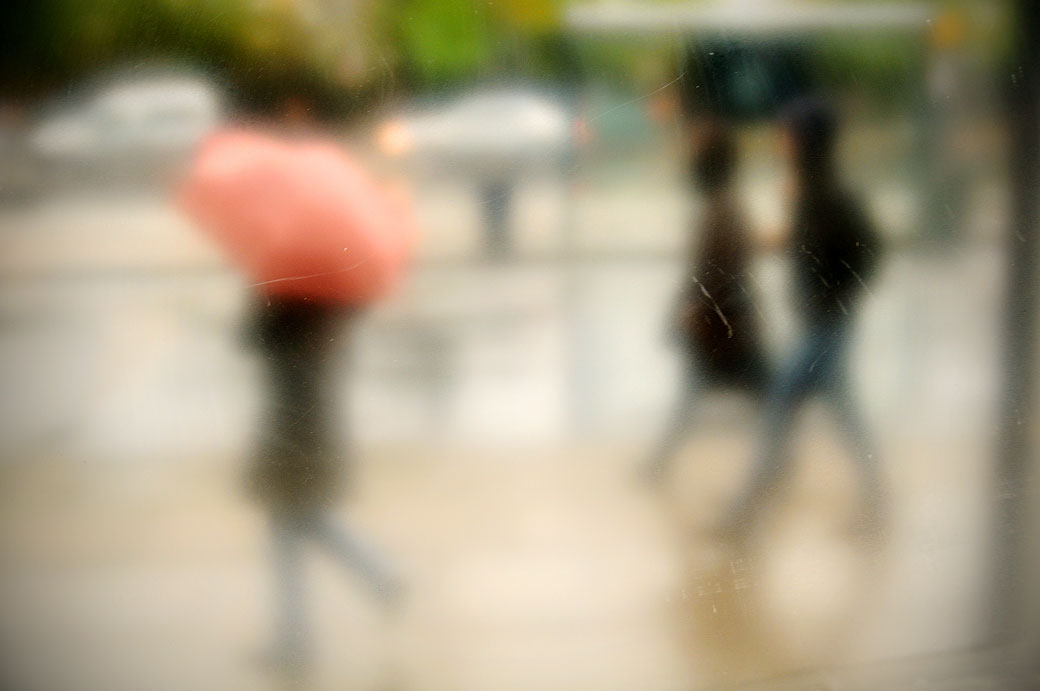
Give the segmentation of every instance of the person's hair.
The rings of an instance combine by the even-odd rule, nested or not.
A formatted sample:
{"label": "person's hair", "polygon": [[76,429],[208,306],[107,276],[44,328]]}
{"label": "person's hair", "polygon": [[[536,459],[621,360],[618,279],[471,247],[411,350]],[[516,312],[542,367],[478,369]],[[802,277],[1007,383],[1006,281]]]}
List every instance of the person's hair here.
{"label": "person's hair", "polygon": [[696,142],[692,170],[696,184],[708,193],[714,192],[726,185],[733,177],[737,162],[737,151],[734,138],[729,129],[718,123],[712,123],[705,126]]}
{"label": "person's hair", "polygon": [[833,174],[835,147],[839,125],[837,113],[829,101],[818,97],[804,97],[794,101],[785,107],[781,114],[782,125],[791,136],[794,147],[795,164],[803,175],[814,178],[826,178]]}

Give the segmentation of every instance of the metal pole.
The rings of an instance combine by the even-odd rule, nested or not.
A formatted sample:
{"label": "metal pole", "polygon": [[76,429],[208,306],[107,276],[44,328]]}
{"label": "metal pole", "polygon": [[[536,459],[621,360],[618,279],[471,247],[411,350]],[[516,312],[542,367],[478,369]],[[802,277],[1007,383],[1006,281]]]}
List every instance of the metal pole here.
{"label": "metal pole", "polygon": [[1015,32],[1014,61],[1012,65],[1008,119],[1011,206],[1010,226],[1007,241],[1007,274],[1004,322],[1004,381],[998,445],[998,494],[995,622],[997,636],[1005,638],[1019,634],[1023,567],[1024,509],[1033,443],[1031,424],[1035,381],[1037,377],[1036,342],[1038,299],[1037,289],[1038,225],[1040,219],[1040,96],[1040,4],[1034,0],[1017,0],[1013,6],[1012,24]]}

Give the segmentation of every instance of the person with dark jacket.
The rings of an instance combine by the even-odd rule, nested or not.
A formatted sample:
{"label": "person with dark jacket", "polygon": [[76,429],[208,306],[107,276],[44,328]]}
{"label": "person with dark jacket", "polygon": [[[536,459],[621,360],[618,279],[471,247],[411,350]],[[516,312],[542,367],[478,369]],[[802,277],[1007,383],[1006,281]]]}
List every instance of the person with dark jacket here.
{"label": "person with dark jacket", "polygon": [[345,478],[334,425],[337,357],[357,315],[357,308],[302,298],[263,296],[256,300],[245,332],[248,343],[262,358],[266,407],[262,415],[259,443],[247,473],[248,491],[270,514],[278,603],[275,642],[267,660],[281,671],[302,672],[308,652],[307,629],[304,619],[301,550],[306,541],[314,542],[351,570],[358,572],[377,597],[388,604],[399,595],[400,583],[375,552],[345,526],[332,520],[331,509]]}
{"label": "person with dark jacket", "polygon": [[881,259],[881,240],[857,200],[842,186],[836,167],[837,118],[829,103],[812,97],[790,105],[783,118],[785,141],[796,187],[794,217],[789,246],[796,311],[800,312],[803,330],[801,345],[771,387],[757,461],[750,480],[725,523],[726,530],[741,532],[783,478],[787,467],[785,448],[798,408],[812,394],[826,394],[839,425],[850,446],[862,476],[868,514],[877,515],[882,496],[882,484],[873,446],[862,422],[850,388],[848,373],[848,353],[856,312]]}
{"label": "person with dark jacket", "polygon": [[697,227],[700,237],[695,251],[691,253],[684,285],[679,297],[676,319],[676,331],[683,355],[682,389],[672,419],[644,471],[652,480],[663,477],[677,449],[687,434],[698,397],[711,388],[736,388],[756,394],[763,390],[768,379],[767,362],[761,342],[757,316],[752,297],[749,271],[752,260],[752,241],[738,203],[733,182],[737,164],[737,149],[732,133],[720,123],[711,122],[703,126],[697,141],[690,170],[692,179],[704,197],[705,207]]}

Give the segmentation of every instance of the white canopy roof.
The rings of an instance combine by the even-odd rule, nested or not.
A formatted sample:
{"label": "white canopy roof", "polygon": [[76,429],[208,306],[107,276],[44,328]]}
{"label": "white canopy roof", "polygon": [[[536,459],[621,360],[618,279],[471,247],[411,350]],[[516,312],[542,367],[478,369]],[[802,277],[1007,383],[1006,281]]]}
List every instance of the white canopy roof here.
{"label": "white canopy roof", "polygon": [[717,0],[692,4],[637,4],[633,2],[608,2],[573,5],[566,11],[566,24],[573,29],[593,33],[709,33],[755,35],[767,35],[856,30],[923,30],[928,28],[932,11],[927,5],[909,3],[791,2],[780,0]]}

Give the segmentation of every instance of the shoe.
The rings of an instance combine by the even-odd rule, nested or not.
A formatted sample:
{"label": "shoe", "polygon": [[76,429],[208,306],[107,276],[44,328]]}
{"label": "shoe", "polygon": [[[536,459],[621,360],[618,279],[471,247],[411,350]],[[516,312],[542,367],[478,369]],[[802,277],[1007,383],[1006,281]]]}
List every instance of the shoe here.
{"label": "shoe", "polygon": [[667,465],[659,462],[649,462],[639,466],[635,480],[641,485],[650,488],[656,488],[661,486],[667,476]]}
{"label": "shoe", "polygon": [[375,596],[381,607],[388,614],[394,615],[399,612],[407,598],[407,589],[402,580],[397,577],[383,578],[379,583],[374,586]]}
{"label": "shoe", "polygon": [[724,518],[713,525],[707,531],[709,535],[719,542],[727,543],[735,547],[745,547],[756,527],[757,512],[738,512],[730,511]]}
{"label": "shoe", "polygon": [[291,644],[272,645],[255,653],[251,657],[254,664],[265,671],[287,681],[300,681],[306,678],[310,669],[310,658],[302,646]]}

